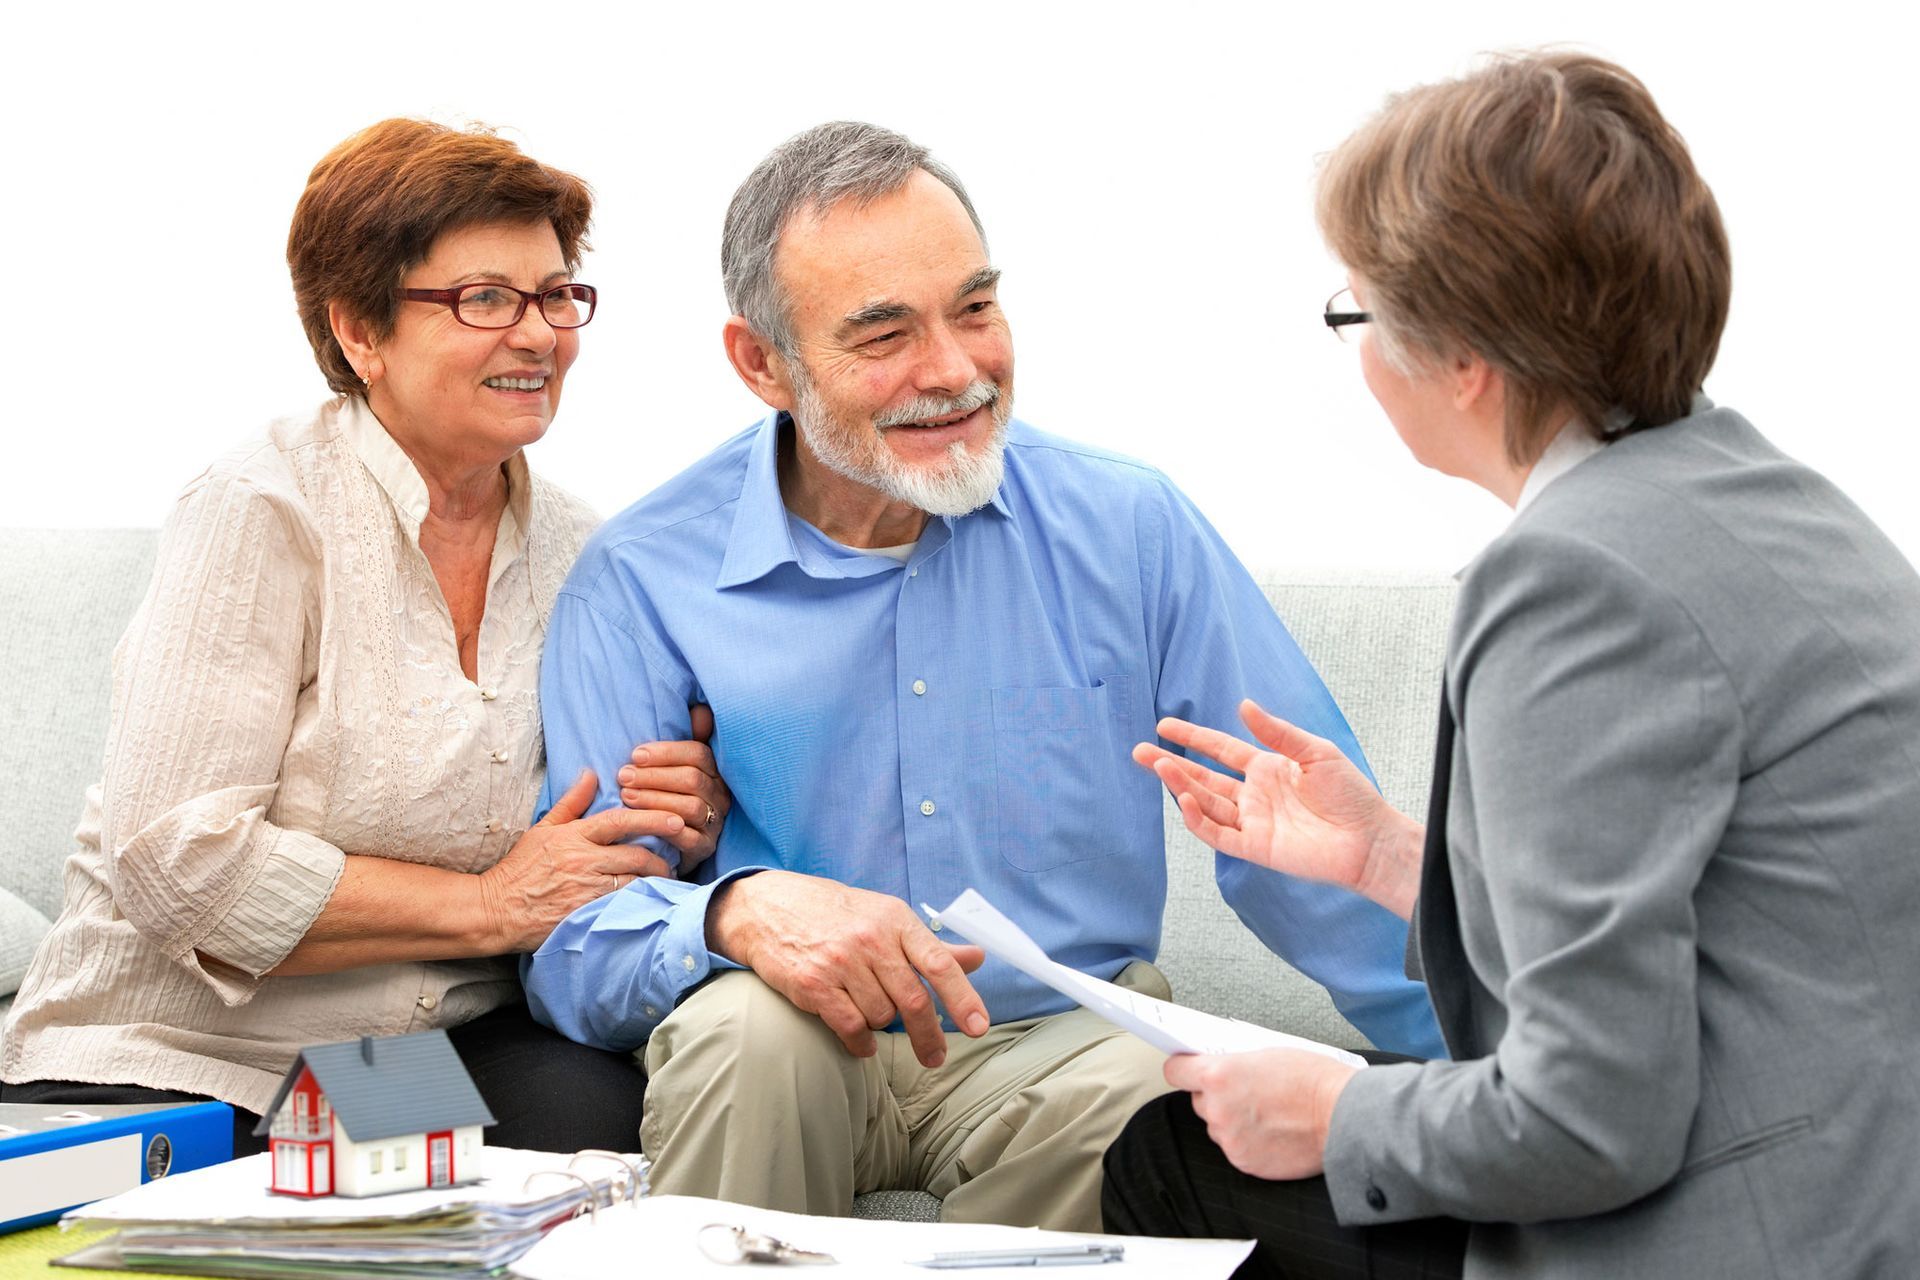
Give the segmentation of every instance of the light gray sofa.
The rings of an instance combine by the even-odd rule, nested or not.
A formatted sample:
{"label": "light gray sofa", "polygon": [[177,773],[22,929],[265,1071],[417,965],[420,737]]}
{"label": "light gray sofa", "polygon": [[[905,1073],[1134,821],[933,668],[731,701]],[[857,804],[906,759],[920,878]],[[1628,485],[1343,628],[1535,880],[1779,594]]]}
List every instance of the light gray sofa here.
{"label": "light gray sofa", "polygon": [[[69,850],[83,792],[98,776],[108,705],[110,654],[147,585],[156,539],[151,530],[38,531],[0,529],[0,850],[0,1011],[8,1004],[33,946],[60,905],[60,868]],[[1447,576],[1286,572],[1262,575],[1270,598],[1345,710],[1388,798],[1405,812],[1424,812],[1445,630],[1455,585]],[[1324,993],[1265,950],[1222,903],[1212,882],[1212,854],[1186,833],[1170,803],[1165,810],[1170,888],[1160,963],[1182,1003],[1355,1048],[1366,1043],[1335,1011]],[[928,1217],[937,1203],[920,1193],[885,1192],[863,1198],[858,1211],[867,1216]]]}

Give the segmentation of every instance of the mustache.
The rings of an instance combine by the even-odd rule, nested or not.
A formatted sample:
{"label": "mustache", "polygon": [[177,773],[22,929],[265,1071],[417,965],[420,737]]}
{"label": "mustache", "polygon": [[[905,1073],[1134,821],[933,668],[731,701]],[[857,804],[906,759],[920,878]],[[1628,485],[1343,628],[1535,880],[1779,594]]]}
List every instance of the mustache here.
{"label": "mustache", "polygon": [[931,419],[969,413],[997,403],[1001,393],[995,384],[984,380],[977,380],[953,397],[923,395],[902,406],[882,412],[873,418],[875,426],[882,429],[897,427]]}

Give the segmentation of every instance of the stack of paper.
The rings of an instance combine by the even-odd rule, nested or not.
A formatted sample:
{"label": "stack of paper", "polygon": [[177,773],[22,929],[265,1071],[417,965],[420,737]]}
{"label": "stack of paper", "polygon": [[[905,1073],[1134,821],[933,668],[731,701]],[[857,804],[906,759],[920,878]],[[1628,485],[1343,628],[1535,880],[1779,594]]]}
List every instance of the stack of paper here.
{"label": "stack of paper", "polygon": [[569,1155],[488,1147],[482,1150],[483,1179],[467,1185],[365,1198],[291,1198],[269,1192],[270,1156],[259,1155],[155,1182],[69,1213],[63,1221],[120,1227],[118,1234],[59,1261],[64,1265],[285,1280],[296,1277],[434,1277],[438,1280],[477,1280],[500,1275],[544,1234],[588,1205],[605,1206],[645,1190],[631,1185],[633,1169],[644,1179],[645,1164],[640,1156]]}

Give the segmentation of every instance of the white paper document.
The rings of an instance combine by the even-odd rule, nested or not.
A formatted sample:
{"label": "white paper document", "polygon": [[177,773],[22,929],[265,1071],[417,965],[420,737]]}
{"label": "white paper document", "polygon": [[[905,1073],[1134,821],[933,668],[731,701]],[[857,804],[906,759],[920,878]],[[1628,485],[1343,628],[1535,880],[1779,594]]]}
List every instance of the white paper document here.
{"label": "white paper document", "polygon": [[[215,1224],[248,1227],[382,1224],[428,1218],[461,1209],[510,1218],[539,1215],[585,1199],[579,1180],[564,1175],[572,1155],[484,1146],[481,1153],[483,1177],[477,1182],[444,1188],[416,1190],[363,1198],[328,1196],[308,1198],[276,1194],[270,1190],[271,1155],[263,1153],[149,1182],[125,1193],[68,1212],[66,1219],[104,1225],[149,1224]],[[605,1165],[583,1171],[604,1176]]]}
{"label": "white paper document", "polygon": [[998,958],[1168,1053],[1232,1053],[1274,1048],[1289,1048],[1320,1054],[1362,1069],[1368,1064],[1358,1054],[1235,1019],[1224,1018],[1150,997],[1084,974],[1049,959],[1041,948],[1023,931],[970,887],[939,912],[923,904],[922,910],[942,928],[956,931]]}
{"label": "white paper document", "polygon": [[[577,1218],[560,1226],[513,1264],[513,1273],[524,1280],[603,1280],[624,1276],[674,1277],[708,1275],[816,1275],[834,1280],[918,1278],[1059,1275],[1069,1272],[1025,1266],[933,1270],[913,1264],[938,1252],[1025,1249],[1110,1241],[1125,1249],[1121,1261],[1069,1270],[1073,1274],[1116,1280],[1125,1275],[1179,1277],[1183,1280],[1226,1280],[1252,1250],[1252,1241],[1176,1240],[1147,1237],[1100,1237],[986,1224],[922,1223],[799,1215],[691,1197],[657,1196],[599,1211],[597,1219]],[[700,1231],[711,1223],[772,1236],[796,1248],[831,1255],[836,1265],[813,1267],[743,1266],[715,1261],[700,1250]],[[708,1238],[724,1254],[725,1231]]]}

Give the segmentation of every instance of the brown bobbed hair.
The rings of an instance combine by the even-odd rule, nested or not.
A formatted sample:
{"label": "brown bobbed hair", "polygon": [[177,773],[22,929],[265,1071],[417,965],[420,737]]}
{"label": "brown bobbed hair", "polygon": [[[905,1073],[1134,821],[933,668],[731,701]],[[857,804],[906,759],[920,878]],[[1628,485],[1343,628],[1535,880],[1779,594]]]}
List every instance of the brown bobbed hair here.
{"label": "brown bobbed hair", "polygon": [[1361,283],[1383,353],[1402,370],[1473,353],[1505,377],[1507,453],[1516,466],[1534,462],[1568,411],[1603,439],[1682,418],[1714,361],[1729,306],[1731,274],[1727,239],[1714,198],[1642,82],[1615,64],[1575,52],[1499,56],[1471,75],[1401,93],[1326,159],[1318,185],[1317,220],[1331,249]]}
{"label": "brown bobbed hair", "polygon": [[360,394],[363,387],[333,335],[328,320],[329,303],[338,299],[380,339],[393,333],[403,273],[429,256],[436,239],[447,232],[479,223],[549,221],[569,269],[577,271],[591,214],[592,193],[580,178],[530,159],[515,144],[482,127],[461,130],[423,120],[394,118],[372,125],[335,146],[313,169],[292,218],[287,251],[297,309],[320,368],[333,391]]}

